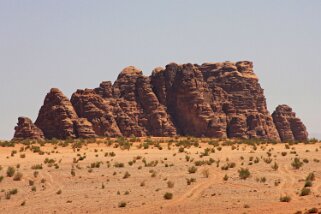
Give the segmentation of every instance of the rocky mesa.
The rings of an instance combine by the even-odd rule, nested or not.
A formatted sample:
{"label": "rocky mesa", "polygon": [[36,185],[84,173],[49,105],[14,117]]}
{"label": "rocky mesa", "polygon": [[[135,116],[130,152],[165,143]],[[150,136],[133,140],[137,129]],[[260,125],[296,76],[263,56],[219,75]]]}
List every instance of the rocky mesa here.
{"label": "rocky mesa", "polygon": [[69,100],[59,89],[53,88],[46,96],[35,123],[24,117],[19,118],[14,137],[15,140],[28,139],[44,139],[91,138],[101,136],[109,137],[128,136],[187,136],[220,138],[267,139],[279,141],[304,141],[308,139],[308,134],[305,126],[288,105],[279,105],[272,115],[268,112],[265,96],[258,79],[253,70],[253,63],[249,61],[241,61],[235,63],[231,62],[195,64],[180,64],[172,63],[163,68],[155,68],[150,76],[144,76],[142,71],[132,66],[125,68],[114,83],[107,81],[101,83],[97,88],[91,89],[77,90]]}

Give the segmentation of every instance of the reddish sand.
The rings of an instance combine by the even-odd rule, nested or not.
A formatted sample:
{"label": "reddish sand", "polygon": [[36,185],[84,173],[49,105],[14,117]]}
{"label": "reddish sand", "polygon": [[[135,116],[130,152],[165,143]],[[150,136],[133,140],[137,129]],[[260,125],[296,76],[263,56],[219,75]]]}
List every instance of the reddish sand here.
{"label": "reddish sand", "polygon": [[[147,149],[137,148],[138,142],[128,150],[123,150],[102,144],[93,143],[83,147],[78,151],[73,151],[72,146],[62,147],[47,144],[40,149],[51,154],[40,155],[29,150],[20,152],[21,145],[0,148],[0,164],[2,168],[0,175],[4,177],[0,185],[2,191],[0,195],[0,213],[177,213],[279,213],[293,213],[316,207],[321,211],[321,161],[321,144],[314,144],[310,145],[300,144],[291,146],[287,150],[284,144],[270,145],[258,145],[255,151],[252,146],[241,144],[232,150],[232,146],[222,146],[221,152],[215,147],[215,152],[201,158],[200,154],[207,148],[214,148],[206,143],[200,144],[201,148],[192,147],[186,148],[184,152],[179,152],[177,147],[173,145],[169,151],[167,143],[162,143],[162,151],[155,147]],[[313,171],[316,179],[312,182],[311,193],[306,196],[299,196],[307,175]],[[21,181],[14,181],[12,177],[7,177],[6,173],[8,166],[15,166],[20,163],[20,168],[15,169],[23,174]],[[210,165],[197,166],[197,173],[189,173],[188,169],[199,160],[209,160],[210,157],[216,161]],[[295,156],[294,150],[302,161],[306,158],[309,162],[304,164],[300,169],[295,169],[290,165]],[[240,179],[238,171],[241,167],[249,169],[251,176],[245,180]],[[47,158],[53,159],[60,165],[58,169],[43,162]],[[5,192],[16,187],[18,194],[12,195],[10,199],[5,199]],[[39,175],[35,178],[32,166],[42,163],[43,169],[38,169]],[[234,168],[226,170],[220,168],[228,162],[237,164]],[[287,195],[291,197],[290,203],[280,202],[280,196]],[[158,161],[158,165],[147,167],[141,160],[145,158],[147,163]],[[89,169],[90,163],[101,162],[100,168]],[[74,158],[78,159],[77,153],[87,158],[77,163],[73,163]],[[163,196],[167,192],[173,193],[173,199],[165,200]],[[263,160],[267,157],[270,149],[272,163],[267,163]],[[131,166],[127,163],[137,156],[142,156]],[[195,182],[187,186],[186,178],[196,178]],[[116,162],[126,164],[123,168],[113,167]],[[33,181],[37,191],[32,191],[29,180]],[[106,152],[114,152],[116,156],[105,156]],[[118,204],[123,201],[127,206],[121,209]],[[276,162],[279,169],[273,170],[271,166]],[[168,188],[168,181],[173,181],[174,187]],[[195,161],[191,162],[185,161],[187,155]],[[204,170],[208,170],[209,174],[208,178],[203,174]],[[12,158],[11,154],[12,150],[18,151]],[[250,157],[253,157],[252,165],[248,165]],[[127,178],[123,178],[126,172],[131,175]],[[229,177],[227,181],[222,180],[225,175]],[[75,177],[70,173],[74,167]],[[255,163],[256,156],[260,162]],[[220,160],[218,168],[216,160]],[[62,194],[56,194],[60,189]],[[287,153],[284,157],[281,152]],[[19,156],[25,154],[25,158]]]}

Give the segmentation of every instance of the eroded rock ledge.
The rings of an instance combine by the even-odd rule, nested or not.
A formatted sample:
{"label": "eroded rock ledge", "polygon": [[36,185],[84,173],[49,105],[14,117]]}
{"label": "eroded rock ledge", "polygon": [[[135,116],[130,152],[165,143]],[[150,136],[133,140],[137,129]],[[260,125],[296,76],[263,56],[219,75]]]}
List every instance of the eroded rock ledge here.
{"label": "eroded rock ledge", "polygon": [[132,66],[125,68],[119,75],[114,84],[108,81],[102,82],[99,87],[92,89],[77,90],[72,96],[70,100],[58,89],[52,88],[46,97],[35,124],[30,120],[20,119],[16,128],[15,139],[39,139],[44,138],[48,139],[85,138],[100,136],[112,137],[123,136],[174,136],[179,135],[201,137],[228,138],[242,138],[246,139],[253,138],[289,141],[297,140],[302,141],[307,140],[308,136],[305,126],[296,116],[290,107],[283,105],[279,106],[273,114],[273,119],[267,109],[266,100],[258,79],[253,70],[253,63],[248,61],[239,62],[207,63],[199,65],[189,63],[180,65],[173,63],[169,64],[164,68],[156,68],[149,77],[143,75],[142,71]]}

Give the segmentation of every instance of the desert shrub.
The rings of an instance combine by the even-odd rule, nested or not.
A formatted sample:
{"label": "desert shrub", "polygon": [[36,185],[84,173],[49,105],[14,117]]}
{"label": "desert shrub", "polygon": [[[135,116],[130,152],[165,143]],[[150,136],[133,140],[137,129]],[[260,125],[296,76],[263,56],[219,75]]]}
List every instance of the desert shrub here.
{"label": "desert shrub", "polygon": [[266,181],[266,177],[261,177],[260,180],[261,183],[265,183]]}
{"label": "desert shrub", "polygon": [[295,157],[292,163],[291,164],[292,167],[296,169],[298,169],[303,166],[303,162],[301,162],[299,158]]}
{"label": "desert shrub", "polygon": [[270,164],[272,162],[272,158],[268,157],[269,158],[265,158],[263,159],[266,164]]}
{"label": "desert shrub", "polygon": [[238,169],[239,175],[240,178],[245,180],[246,179],[250,176],[250,172],[249,169],[245,168],[241,168],[239,171]]}
{"label": "desert shrub", "polygon": [[74,177],[76,174],[74,169],[72,167],[71,171],[71,175]]}
{"label": "desert shrub", "polygon": [[206,164],[207,163],[203,160],[198,160],[194,162],[195,166],[201,166]]}
{"label": "desert shrub", "polygon": [[130,166],[131,166],[136,162],[134,161],[129,161],[128,164]]}
{"label": "desert shrub", "polygon": [[227,174],[225,174],[225,176],[223,178],[224,181],[227,181],[229,178]]}
{"label": "desert shrub", "polygon": [[287,154],[287,152],[281,152],[282,157],[283,156],[286,156]]}
{"label": "desert shrub", "polygon": [[9,166],[7,169],[7,172],[6,173],[8,177],[12,177],[15,173],[15,171],[16,171],[14,167]]}
{"label": "desert shrub", "polygon": [[300,195],[301,196],[305,196],[310,194],[311,192],[312,191],[308,188],[305,187],[301,190]]}
{"label": "desert shrub", "polygon": [[5,199],[9,200],[11,197],[11,195],[16,195],[18,193],[18,189],[10,189],[12,190],[8,190],[8,191],[4,193]]}
{"label": "desert shrub", "polygon": [[152,170],[151,175],[151,177],[156,177],[157,173],[155,170]]}
{"label": "desert shrub", "polygon": [[196,179],[194,178],[186,178],[187,185],[191,185],[192,183],[196,182]]}
{"label": "desert shrub", "polygon": [[167,192],[166,192],[163,197],[164,197],[165,200],[171,200],[173,197],[173,193]]}
{"label": "desert shrub", "polygon": [[14,175],[13,180],[16,181],[20,181],[23,176],[24,175],[20,172],[18,172]]}
{"label": "desert shrub", "polygon": [[275,179],[274,184],[276,186],[280,186],[278,185],[282,182],[279,180],[280,179],[276,180]]}
{"label": "desert shrub", "polygon": [[310,180],[306,180],[304,186],[305,187],[312,187],[312,181]]}
{"label": "desert shrub", "polygon": [[147,162],[146,159],[143,159],[142,162],[144,163],[145,167],[154,167],[158,165],[158,160]]}
{"label": "desert shrub", "polygon": [[127,171],[126,171],[123,177],[123,179],[126,179],[130,177],[130,173]]}
{"label": "desert shrub", "polygon": [[71,147],[75,150],[75,149],[79,149],[82,148],[83,144],[86,144],[82,141],[77,141],[73,143]]}
{"label": "desert shrub", "polygon": [[315,175],[312,171],[312,173],[308,173],[310,174],[306,177],[306,181],[314,181],[315,179]]}
{"label": "desert shrub", "polygon": [[55,160],[53,159],[45,158],[44,163],[45,164],[54,164],[55,162]]}
{"label": "desert shrub", "polygon": [[210,152],[210,150],[211,149],[207,148],[203,150],[205,151],[201,153],[200,157],[209,156]]}
{"label": "desert shrub", "polygon": [[277,163],[275,162],[272,166],[271,165],[272,169],[276,171],[276,169],[277,171],[279,167]]}
{"label": "desert shrub", "polygon": [[0,140],[0,146],[3,147],[14,147],[15,146],[15,142],[13,141],[5,141],[1,142]]}
{"label": "desert shrub", "polygon": [[314,208],[309,209],[307,212],[308,213],[319,213],[319,210],[318,209],[314,207]]}
{"label": "desert shrub", "polygon": [[208,178],[210,174],[209,169],[204,169],[203,168],[202,173],[205,178]]}
{"label": "desert shrub", "polygon": [[119,208],[123,208],[126,207],[127,203],[123,201],[119,202],[118,206]]}
{"label": "desert shrub", "polygon": [[12,197],[11,196],[10,192],[5,192],[4,196],[5,194],[5,199],[8,200]]}
{"label": "desert shrub", "polygon": [[12,158],[15,154],[17,154],[17,151],[16,150],[12,150],[11,153]]}
{"label": "desert shrub", "polygon": [[192,166],[188,168],[188,172],[191,174],[196,173],[197,169],[197,167],[193,166]]}
{"label": "desert shrub", "polygon": [[174,182],[170,181],[168,181],[167,184],[168,188],[173,188],[174,186]]}
{"label": "desert shrub", "polygon": [[42,152],[39,146],[31,146],[30,149],[33,153],[39,153],[37,154],[43,155],[44,154],[43,150]]}
{"label": "desert shrub", "polygon": [[231,163],[227,163],[220,168],[223,170],[228,170],[229,168],[233,168],[237,165],[233,162],[229,162]]}
{"label": "desert shrub", "polygon": [[127,139],[123,137],[120,137],[116,139],[116,143],[118,143],[119,147],[123,150],[129,150],[132,144],[133,143],[130,143]]}
{"label": "desert shrub", "polygon": [[31,168],[31,169],[36,170],[43,169],[43,168],[42,164],[36,164],[35,166],[34,164]]}
{"label": "desert shrub", "polygon": [[34,171],[33,175],[35,176],[33,177],[38,177],[39,173],[39,171]]}
{"label": "desert shrub", "polygon": [[114,167],[119,168],[123,168],[124,167],[124,163],[122,163],[116,162],[114,165]]}
{"label": "desert shrub", "polygon": [[94,162],[90,164],[90,168],[100,168],[101,162],[99,161],[95,162]]}
{"label": "desert shrub", "polygon": [[291,201],[291,197],[287,195],[283,196],[280,197],[280,202],[290,202]]}

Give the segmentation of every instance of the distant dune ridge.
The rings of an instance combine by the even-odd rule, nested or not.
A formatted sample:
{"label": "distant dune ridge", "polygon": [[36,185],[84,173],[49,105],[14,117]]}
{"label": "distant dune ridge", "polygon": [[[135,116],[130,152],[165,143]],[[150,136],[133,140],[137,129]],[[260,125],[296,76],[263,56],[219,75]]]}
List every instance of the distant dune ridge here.
{"label": "distant dune ridge", "polygon": [[179,135],[201,137],[226,138],[240,138],[247,139],[251,138],[268,139],[279,141],[304,141],[308,139],[308,134],[305,126],[288,105],[279,105],[272,115],[268,112],[263,90],[260,85],[257,77],[253,71],[253,63],[249,61],[241,61],[235,63],[231,62],[195,64],[185,64],[179,65],[175,63],[168,64],[165,68],[155,68],[151,76],[144,76],[142,71],[132,66],[125,68],[119,75],[114,84],[108,81],[102,82],[98,88],[93,89],[77,90],[72,96],[70,100],[58,89],[54,88],[48,93],[41,108],[37,119],[34,124],[29,118],[21,117],[15,129],[14,140],[31,139],[44,139],[89,138],[101,136],[111,137],[124,136],[174,136]]}

